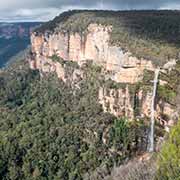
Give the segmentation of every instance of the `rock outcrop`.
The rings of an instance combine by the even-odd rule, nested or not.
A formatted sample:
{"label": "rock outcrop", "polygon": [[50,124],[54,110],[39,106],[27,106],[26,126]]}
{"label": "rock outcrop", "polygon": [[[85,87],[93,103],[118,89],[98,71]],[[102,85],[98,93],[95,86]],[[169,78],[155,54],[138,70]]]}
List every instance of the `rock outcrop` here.
{"label": "rock outcrop", "polygon": [[[130,83],[136,83],[142,78],[143,72],[146,69],[153,70],[154,68],[151,61],[148,61],[144,59],[139,59],[135,57],[129,52],[124,52],[120,47],[112,46],[110,43],[110,33],[112,30],[112,26],[104,26],[95,24],[91,24],[88,26],[88,30],[86,34],[82,33],[61,32],[50,34],[47,33],[43,34],[39,34],[36,32],[33,33],[31,37],[33,58],[31,60],[31,64],[34,64],[34,67],[43,71],[48,69],[44,69],[44,65],[52,59],[49,58],[55,54],[65,60],[75,61],[79,64],[81,64],[87,60],[93,60],[96,64],[101,65],[108,71],[114,72],[113,73],[112,79],[117,82]],[[51,71],[51,69],[48,70]]]}
{"label": "rock outcrop", "polygon": [[[52,61],[52,56],[55,55],[65,61],[76,61],[80,66],[88,60],[92,60],[96,64],[102,66],[107,73],[109,78],[115,82],[127,84],[126,88],[113,89],[101,88],[99,91],[99,100],[105,112],[109,112],[117,116],[125,116],[133,120],[136,109],[140,109],[138,113],[139,117],[150,117],[150,107],[152,99],[152,92],[145,93],[141,90],[132,94],[129,90],[128,84],[135,84],[142,80],[145,69],[146,70],[154,71],[155,68],[151,61],[146,60],[142,58],[140,59],[134,57],[132,53],[123,51],[121,47],[111,45],[110,42],[112,26],[106,26],[95,24],[90,24],[88,27],[86,32],[79,33],[60,30],[57,32],[51,33],[47,32],[43,34],[37,32],[33,32],[31,37],[32,47],[32,52],[30,60],[30,67],[33,69],[37,69],[41,72],[46,73],[55,72],[59,78],[66,82],[65,71],[63,65],[59,62]],[[156,117],[161,116],[161,113],[166,114],[169,116],[174,112],[173,108],[166,104],[162,107],[158,104]],[[73,77],[81,76],[83,72],[75,71]],[[140,102],[139,107],[136,107],[135,98]],[[168,110],[164,113],[165,108]]]}
{"label": "rock outcrop", "polygon": [[100,102],[102,105],[105,112],[110,112],[116,116],[119,117],[128,117],[132,119],[133,119],[134,115],[134,111],[133,106],[131,100],[133,99],[131,99],[128,86],[126,86],[126,88],[115,89],[111,89],[101,88],[99,91],[99,98]]}

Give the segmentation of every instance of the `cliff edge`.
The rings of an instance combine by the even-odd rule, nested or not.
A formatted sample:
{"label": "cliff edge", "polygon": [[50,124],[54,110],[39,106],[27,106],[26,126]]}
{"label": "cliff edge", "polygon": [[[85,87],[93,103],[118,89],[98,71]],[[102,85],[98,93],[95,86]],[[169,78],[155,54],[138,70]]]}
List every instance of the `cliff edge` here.
{"label": "cliff edge", "polygon": [[[158,66],[162,69],[161,74],[166,74],[174,68],[179,57],[178,38],[180,38],[178,28],[179,22],[172,24],[172,19],[177,20],[180,15],[179,11],[88,11],[80,11],[76,10],[63,13],[51,21],[43,25],[32,33],[31,38],[32,48],[29,60],[31,69],[38,69],[42,74],[45,73],[55,72],[59,78],[66,81],[67,77],[65,69],[64,62],[76,62],[80,67],[91,60],[95,64],[101,67],[106,81],[111,81],[118,84],[118,87],[106,87],[104,84],[99,90],[99,101],[102,105],[105,111],[110,112],[117,116],[125,116],[131,119],[138,117],[143,118],[145,117],[150,118],[150,107],[152,99],[153,73]],[[171,119],[174,119],[176,112],[176,106],[172,103],[162,100],[161,95],[156,104],[156,117],[163,124],[168,126],[173,124]],[[83,73],[80,69],[73,74],[74,80],[78,76],[83,77]],[[159,79],[159,86],[165,86],[169,82]],[[165,27],[169,30],[173,27],[172,33],[166,33]],[[164,115],[169,118],[163,119]],[[171,123],[166,122],[167,120]]]}

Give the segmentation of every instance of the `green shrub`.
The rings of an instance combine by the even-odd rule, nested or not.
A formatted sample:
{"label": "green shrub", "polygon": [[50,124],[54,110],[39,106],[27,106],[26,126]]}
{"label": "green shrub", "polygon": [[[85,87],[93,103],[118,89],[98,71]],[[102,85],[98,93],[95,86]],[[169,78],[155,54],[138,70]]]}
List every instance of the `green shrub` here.
{"label": "green shrub", "polygon": [[114,124],[114,142],[116,146],[120,145],[122,143],[124,148],[127,148],[127,146],[129,142],[128,135],[129,137],[129,127],[127,119],[119,119],[115,121]]}
{"label": "green shrub", "polygon": [[166,85],[162,86],[163,85],[159,85],[158,88],[158,97],[165,101],[165,102],[169,102],[173,104],[174,104],[176,95],[176,92],[175,92]]}
{"label": "green shrub", "polygon": [[163,146],[159,156],[159,166],[157,178],[159,180],[179,180],[180,178],[180,121],[171,131],[168,139]]}
{"label": "green shrub", "polygon": [[[1,84],[0,89],[0,179],[40,179],[83,179],[84,175],[88,174],[92,174],[105,167],[106,171],[105,175],[110,172],[113,166],[122,164],[123,161],[131,157],[138,151],[145,151],[142,147],[146,127],[136,123],[129,123],[125,118],[119,119],[108,113],[105,113],[98,101],[98,90],[102,83],[101,68],[90,62],[83,66],[81,70],[84,70],[83,78],[79,83],[79,88],[75,89],[56,77],[56,75],[50,74],[41,78],[38,71],[33,71],[28,68],[27,64],[22,65],[22,62],[0,73],[0,80]],[[103,142],[106,138],[107,143]]]}
{"label": "green shrub", "polygon": [[50,59],[54,62],[58,62],[62,64],[63,65],[64,64],[64,60],[60,57],[57,55],[55,54],[51,56]]}

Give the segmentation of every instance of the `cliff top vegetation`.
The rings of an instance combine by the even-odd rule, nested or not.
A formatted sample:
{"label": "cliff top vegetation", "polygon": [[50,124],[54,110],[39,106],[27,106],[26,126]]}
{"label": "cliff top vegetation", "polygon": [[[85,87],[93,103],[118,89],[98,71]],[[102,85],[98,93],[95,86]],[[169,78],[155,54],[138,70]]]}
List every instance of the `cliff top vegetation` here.
{"label": "cliff top vegetation", "polygon": [[129,51],[133,53],[133,55],[139,58],[143,58],[149,60],[153,60],[157,65],[161,65],[165,63],[171,59],[179,59],[180,37],[180,11],[169,11],[165,10],[161,11],[154,10],[134,11],[104,11],[92,10],[94,11],[86,10],[74,10],[65,12],[56,17],[55,19],[44,24],[40,27],[35,30],[38,34],[47,32],[51,33],[61,31],[68,33],[73,33],[77,32],[83,34],[87,33],[87,28],[90,23],[95,23],[107,26],[107,25],[111,25],[113,28],[111,35],[111,44],[122,47],[125,51]]}

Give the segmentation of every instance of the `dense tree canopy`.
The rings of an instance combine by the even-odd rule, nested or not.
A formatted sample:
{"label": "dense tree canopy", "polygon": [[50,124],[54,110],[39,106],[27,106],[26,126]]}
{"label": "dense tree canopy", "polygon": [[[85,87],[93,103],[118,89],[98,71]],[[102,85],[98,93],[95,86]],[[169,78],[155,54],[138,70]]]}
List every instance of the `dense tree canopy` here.
{"label": "dense tree canopy", "polygon": [[[104,169],[106,175],[114,164],[118,165],[141,149],[141,144],[143,140],[143,134],[145,127],[136,123],[129,123],[124,119],[118,119],[108,113],[104,113],[100,105],[97,101],[97,90],[100,82],[98,73],[100,69],[91,64],[84,67],[86,70],[85,78],[80,83],[80,89],[76,89],[66,84],[53,75],[40,77],[39,72],[28,69],[24,63],[20,62],[13,65],[6,70],[0,73],[0,170],[0,179],[11,179],[15,180],[24,179],[81,179],[96,171],[97,168]],[[104,137],[107,141],[102,141]]]}

